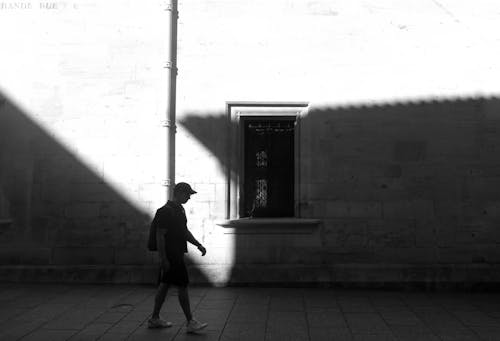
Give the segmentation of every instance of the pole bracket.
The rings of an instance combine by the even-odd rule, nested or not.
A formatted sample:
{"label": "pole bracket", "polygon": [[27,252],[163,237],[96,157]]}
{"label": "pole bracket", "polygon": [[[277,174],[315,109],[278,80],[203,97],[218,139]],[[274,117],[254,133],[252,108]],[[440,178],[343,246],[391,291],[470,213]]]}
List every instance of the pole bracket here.
{"label": "pole bracket", "polygon": [[161,123],[162,127],[169,128],[173,128],[174,132],[175,132],[177,127],[175,123],[175,121],[173,125],[171,120],[162,120]]}
{"label": "pole bracket", "polygon": [[178,73],[178,68],[175,66],[174,65],[171,61],[166,61],[163,67],[163,68],[168,69],[171,71],[174,71],[177,76]]}
{"label": "pole bracket", "polygon": [[174,7],[172,3],[168,1],[164,1],[163,3],[163,7],[165,11],[173,11],[174,9]]}
{"label": "pole bracket", "polygon": [[175,15],[177,19],[179,18],[179,14],[178,10],[175,10],[173,4],[170,2],[163,2],[163,5],[164,11],[170,11]]}

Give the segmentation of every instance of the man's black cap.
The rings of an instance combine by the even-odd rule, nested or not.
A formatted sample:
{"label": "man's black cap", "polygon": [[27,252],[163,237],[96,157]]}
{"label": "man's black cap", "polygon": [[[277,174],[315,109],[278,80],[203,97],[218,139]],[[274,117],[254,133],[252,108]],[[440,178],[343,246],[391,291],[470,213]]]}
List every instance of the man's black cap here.
{"label": "man's black cap", "polygon": [[187,183],[184,182],[180,182],[176,184],[174,188],[174,192],[178,193],[180,192],[192,194],[198,193],[197,192],[193,190],[191,186]]}

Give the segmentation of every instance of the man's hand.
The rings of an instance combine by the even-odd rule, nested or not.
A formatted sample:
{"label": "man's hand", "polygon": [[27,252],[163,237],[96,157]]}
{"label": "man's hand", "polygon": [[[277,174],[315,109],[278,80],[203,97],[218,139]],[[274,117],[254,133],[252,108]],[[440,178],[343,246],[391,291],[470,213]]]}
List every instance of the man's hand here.
{"label": "man's hand", "polygon": [[168,271],[170,268],[170,264],[168,260],[169,259],[161,259],[160,262],[161,267],[164,272],[168,272]]}
{"label": "man's hand", "polygon": [[203,248],[203,245],[199,245],[198,248],[198,249],[201,253],[203,257],[206,253],[206,250],[204,246]]}

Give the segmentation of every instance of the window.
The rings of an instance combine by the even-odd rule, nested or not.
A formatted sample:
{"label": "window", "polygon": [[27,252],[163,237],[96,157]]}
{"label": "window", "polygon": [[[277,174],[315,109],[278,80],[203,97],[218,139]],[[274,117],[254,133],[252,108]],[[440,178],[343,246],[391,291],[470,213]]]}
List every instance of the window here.
{"label": "window", "polygon": [[244,151],[243,172],[243,193],[240,212],[240,217],[294,217],[294,132],[295,118],[278,116],[272,117],[259,116],[243,118],[243,147]]}
{"label": "window", "polygon": [[250,218],[260,218],[297,217],[297,205],[299,194],[299,185],[300,174],[299,170],[300,152],[299,138],[300,134],[300,118],[308,106],[304,103],[227,103],[228,120],[230,120],[229,135],[227,198],[227,219]]}

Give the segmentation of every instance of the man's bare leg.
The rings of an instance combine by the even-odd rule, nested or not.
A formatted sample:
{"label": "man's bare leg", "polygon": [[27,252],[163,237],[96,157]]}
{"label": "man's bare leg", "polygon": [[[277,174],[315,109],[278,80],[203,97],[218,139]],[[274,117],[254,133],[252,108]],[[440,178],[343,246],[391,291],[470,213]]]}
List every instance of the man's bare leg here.
{"label": "man's bare leg", "polygon": [[160,283],[155,299],[154,307],[152,315],[153,320],[154,319],[159,318],[159,314],[162,306],[164,302],[168,291],[169,285],[165,283]]}
{"label": "man's bare leg", "polygon": [[179,302],[182,308],[186,318],[187,324],[186,328],[188,333],[197,332],[207,327],[208,323],[202,323],[195,319],[192,315],[190,305],[189,296],[188,292],[187,287],[178,287],[178,294]]}
{"label": "man's bare leg", "polygon": [[190,307],[190,302],[187,287],[178,287],[178,296],[179,302],[186,318],[188,322],[192,320],[192,315]]}

